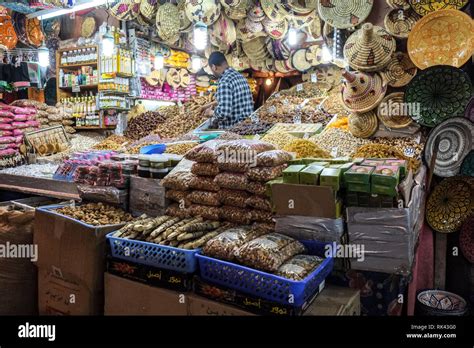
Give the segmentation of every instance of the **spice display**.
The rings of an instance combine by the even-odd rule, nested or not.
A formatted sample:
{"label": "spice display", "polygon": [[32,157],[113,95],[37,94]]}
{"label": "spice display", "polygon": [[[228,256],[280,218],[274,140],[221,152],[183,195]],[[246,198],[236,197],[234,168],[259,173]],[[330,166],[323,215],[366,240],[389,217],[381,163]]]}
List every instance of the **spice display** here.
{"label": "spice display", "polygon": [[276,273],[278,275],[292,280],[299,281],[303,280],[319,266],[323,261],[323,259],[317,256],[309,255],[296,255],[287,261],[282,265],[278,269]]}
{"label": "spice display", "polygon": [[133,118],[128,125],[127,129],[124,135],[128,138],[132,139],[137,140],[150,134],[156,129],[158,125],[163,123],[167,118],[167,114],[160,112],[146,112]]}
{"label": "spice display", "polygon": [[303,253],[305,251],[305,247],[299,242],[290,237],[285,236],[277,233],[273,233],[254,239],[240,247],[236,253],[236,257],[239,262],[250,267],[270,272],[275,272],[286,261],[297,254]]}
{"label": "spice display", "polygon": [[253,135],[266,133],[273,125],[273,123],[269,122],[261,122],[255,123],[248,119],[237,124],[230,128],[229,129],[230,132],[238,134],[243,136],[246,135]]}
{"label": "spice display", "polygon": [[339,117],[338,119],[332,122],[328,125],[328,128],[338,128],[347,131],[349,131],[349,117]]}
{"label": "spice display", "polygon": [[115,151],[120,149],[125,145],[131,141],[131,140],[126,137],[117,135],[112,135],[101,142],[93,146],[92,148],[99,150],[113,150]]}
{"label": "spice display", "polygon": [[60,214],[68,216],[72,218],[94,226],[105,225],[112,225],[125,223],[130,221],[134,218],[129,214],[120,209],[101,203],[89,203],[82,205],[73,207],[69,206],[57,209],[54,211]]}
{"label": "spice display", "polygon": [[330,153],[335,157],[340,156],[347,156],[351,155],[361,146],[366,144],[370,144],[370,141],[365,139],[355,137],[349,132],[336,128],[329,128],[324,132],[311,138],[321,149],[325,150]]}
{"label": "spice display", "polygon": [[330,153],[318,147],[313,141],[305,139],[295,139],[285,146],[283,150],[290,152],[295,153],[297,158],[313,157],[326,158],[331,158]]}

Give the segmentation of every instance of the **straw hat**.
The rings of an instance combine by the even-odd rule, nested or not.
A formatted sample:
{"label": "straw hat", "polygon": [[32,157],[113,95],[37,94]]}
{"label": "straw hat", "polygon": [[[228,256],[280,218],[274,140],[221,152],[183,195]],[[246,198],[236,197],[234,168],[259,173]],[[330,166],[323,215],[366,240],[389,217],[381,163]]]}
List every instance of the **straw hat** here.
{"label": "straw hat", "polygon": [[279,22],[275,22],[270,19],[267,16],[262,22],[265,31],[268,35],[270,37],[277,40],[283,38],[286,34],[288,30],[288,21],[285,19]]}
{"label": "straw hat", "polygon": [[306,56],[307,50],[305,49],[297,49],[292,55],[292,59],[291,57],[292,64],[297,71],[303,72],[309,70],[312,66],[311,62],[308,61]]}
{"label": "straw hat", "polygon": [[258,32],[253,32],[248,29],[246,25],[246,20],[239,20],[238,22],[237,20],[236,31],[237,39],[243,42],[246,42],[254,40],[258,38],[261,38],[266,36],[265,32],[263,30]]}
{"label": "straw hat", "polygon": [[159,5],[158,0],[141,0],[140,7],[140,13],[147,21],[151,23],[154,19],[156,15],[157,11]]}
{"label": "straw hat", "polygon": [[191,1],[186,1],[185,12],[189,20],[194,23],[200,21],[209,26],[216,22],[220,15],[221,11],[221,5],[219,0],[199,0],[201,1],[193,0],[189,0]]}
{"label": "straw hat", "polygon": [[349,130],[353,136],[360,138],[368,138],[375,134],[378,128],[378,120],[376,115],[374,111],[370,111],[365,113],[355,113],[350,115],[348,120],[349,122]]}
{"label": "straw hat", "polygon": [[408,55],[402,52],[396,52],[392,57],[389,63],[386,67],[381,73],[381,74],[391,87],[402,87],[408,84],[413,78],[417,72],[417,68],[410,59]]}
{"label": "straw hat", "polygon": [[114,0],[109,5],[109,13],[114,17],[119,20],[126,21],[132,20],[137,18],[140,13],[140,6],[141,0]]}
{"label": "straw hat", "polygon": [[342,74],[345,80],[342,89],[342,102],[347,110],[358,113],[363,113],[372,110],[377,107],[384,97],[387,91],[387,86],[379,74],[368,74],[360,72],[356,72],[352,73],[345,70]]}
{"label": "straw hat", "polygon": [[386,0],[387,3],[391,8],[396,9],[404,9],[406,10],[410,8],[410,4],[409,4],[408,0]]}
{"label": "straw hat", "polygon": [[166,3],[158,8],[156,19],[156,26],[158,30],[158,34],[164,41],[168,43],[172,43],[176,42],[179,38],[180,32],[180,25],[181,23],[177,6],[170,3]]}
{"label": "straw hat", "polygon": [[318,11],[321,18],[332,26],[339,29],[345,29],[356,26],[363,22],[369,15],[372,9],[373,4],[373,0],[319,0],[318,7]]}
{"label": "straw hat", "polygon": [[243,42],[242,44],[242,48],[244,52],[249,58],[251,60],[257,61],[265,59],[269,57],[269,54],[265,44],[265,38],[260,37],[254,39],[247,42]]}
{"label": "straw hat", "polygon": [[351,35],[346,42],[344,49],[344,57],[352,68],[357,70],[371,72],[381,70],[390,62],[392,54],[395,52],[396,46],[395,39],[382,28],[377,26],[374,26],[370,23],[365,23],[362,28]]}
{"label": "straw hat", "polygon": [[234,22],[230,19],[224,14],[222,14],[216,23],[214,23],[211,33],[211,37],[214,37],[218,42],[222,43],[226,46],[232,45],[236,41],[237,37],[236,30]]}
{"label": "straw hat", "polygon": [[394,9],[387,13],[384,20],[384,24],[387,31],[394,36],[401,39],[407,38],[412,29],[416,23],[420,18],[414,11],[410,9],[406,10],[400,9]]}
{"label": "straw hat", "polygon": [[404,106],[406,105],[404,102],[404,92],[398,92],[396,93],[392,93],[386,96],[382,101],[377,110],[377,116],[382,123],[389,129],[396,129],[403,128],[408,126],[412,123],[412,119],[406,111]]}
{"label": "straw hat", "polygon": [[261,0],[260,3],[263,10],[268,18],[275,22],[279,22],[283,20],[288,13],[282,10],[282,9],[278,2],[271,0]]}

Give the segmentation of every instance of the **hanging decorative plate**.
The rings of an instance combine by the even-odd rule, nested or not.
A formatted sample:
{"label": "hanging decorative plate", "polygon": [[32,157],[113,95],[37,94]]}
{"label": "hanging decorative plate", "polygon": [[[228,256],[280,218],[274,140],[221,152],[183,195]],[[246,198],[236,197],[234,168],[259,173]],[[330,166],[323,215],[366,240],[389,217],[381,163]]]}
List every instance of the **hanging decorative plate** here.
{"label": "hanging decorative plate", "polygon": [[50,36],[58,37],[60,33],[61,26],[61,22],[59,18],[50,18],[52,19],[43,20],[43,25],[42,23],[44,33],[46,37],[52,37]]}
{"label": "hanging decorative plate", "polygon": [[314,19],[318,16],[316,11],[312,11],[305,15],[289,15],[286,17],[288,20],[290,27],[296,28],[301,30],[302,29],[308,27]]}
{"label": "hanging decorative plate", "polygon": [[83,21],[81,31],[81,36],[85,38],[90,38],[95,33],[96,29],[96,22],[94,18],[92,17],[88,17]]}
{"label": "hanging decorative plate", "polygon": [[271,20],[275,22],[279,22],[283,20],[287,14],[287,13],[282,10],[281,7],[278,2],[277,2],[273,0],[261,0],[260,2],[261,6],[267,17]]}
{"label": "hanging decorative plate", "polygon": [[18,38],[15,32],[14,26],[11,18],[5,8],[0,7],[0,45],[5,46],[9,51],[16,47],[17,42]]}
{"label": "hanging decorative plate", "polygon": [[219,0],[186,0],[185,11],[188,19],[194,23],[200,21],[209,26],[215,23],[219,17],[221,12],[221,5]]}
{"label": "hanging decorative plate", "polygon": [[474,177],[474,151],[471,151],[465,158],[462,164],[460,173],[463,175]]}
{"label": "hanging decorative plate", "polygon": [[402,9],[406,10],[410,8],[410,4],[409,4],[408,0],[386,0],[387,3],[391,8],[396,9]]}
{"label": "hanging decorative plate", "polygon": [[445,291],[432,289],[434,290],[425,290],[420,292],[417,296],[417,306],[421,306],[420,311],[423,312],[419,315],[436,316],[445,316],[450,315],[461,316],[465,315],[467,308],[467,303],[460,295]]}
{"label": "hanging decorative plate", "polygon": [[436,231],[442,233],[450,233],[458,231],[464,223],[474,211],[474,189],[470,183],[462,177],[451,177],[443,180],[442,182],[435,186],[427,201],[426,215],[426,219],[429,225]]}
{"label": "hanging decorative plate", "polygon": [[183,88],[186,88],[191,82],[191,77],[189,73],[186,69],[182,69],[179,71],[180,79],[179,86]]}
{"label": "hanging decorative plate", "polygon": [[216,23],[213,25],[211,35],[215,37],[218,41],[222,43],[226,46],[232,45],[236,40],[236,29],[233,21],[228,18],[225,14],[222,14]]}
{"label": "hanging decorative plate", "polygon": [[289,73],[290,71],[287,67],[284,60],[275,60],[275,67],[276,71],[277,71],[284,74]]}
{"label": "hanging decorative plate", "polygon": [[166,3],[158,7],[156,19],[156,26],[158,30],[158,34],[161,38],[163,40],[168,43],[172,42],[172,43],[176,42],[179,38],[179,29],[181,23],[177,6],[170,3]]}
{"label": "hanging decorative plate", "polygon": [[126,21],[132,20],[137,18],[140,13],[140,6],[141,0],[112,0],[109,4],[109,13],[114,17],[119,20]]}
{"label": "hanging decorative plate", "polygon": [[140,13],[148,22],[152,23],[154,20],[156,16],[157,11],[159,4],[158,0],[141,0],[140,5]]}
{"label": "hanging decorative plate", "polygon": [[376,115],[374,111],[370,111],[365,113],[354,113],[349,116],[349,130],[353,136],[360,138],[368,138],[372,136],[377,131],[378,127],[378,120]]}
{"label": "hanging decorative plate", "polygon": [[309,46],[306,50],[306,59],[312,66],[316,66],[322,64],[322,50],[320,46],[318,45],[311,45],[313,46]]}
{"label": "hanging decorative plate", "polygon": [[404,96],[405,102],[414,105],[418,105],[417,112],[410,115],[416,122],[424,126],[433,127],[439,124],[446,119],[457,116],[462,116],[473,92],[473,88],[469,76],[463,70],[448,66],[435,66],[419,72],[408,85]]}
{"label": "hanging decorative plate", "polygon": [[382,75],[391,87],[402,87],[408,84],[413,78],[416,74],[417,70],[416,66],[412,63],[409,57],[404,53],[400,52],[396,52],[393,56],[386,68],[381,72]]}
{"label": "hanging decorative plate", "polygon": [[145,79],[145,81],[151,86],[156,86],[160,84],[160,71],[158,70],[153,70]]}
{"label": "hanging decorative plate", "polygon": [[387,31],[392,35],[398,38],[404,39],[408,38],[409,34],[416,23],[420,18],[414,11],[410,9],[406,10],[400,9],[395,9],[387,13],[384,20],[384,24]]}
{"label": "hanging decorative plate", "polygon": [[306,49],[297,49],[292,55],[292,59],[291,57],[292,64],[297,71],[303,72],[309,70],[312,66],[310,62],[306,59]]}
{"label": "hanging decorative plate", "polygon": [[239,6],[239,5],[241,2],[241,0],[220,0],[221,5],[225,8],[233,8]]}
{"label": "hanging decorative plate", "polygon": [[166,78],[166,82],[174,89],[178,88],[180,85],[180,74],[178,70],[174,68],[170,68],[167,73]]}
{"label": "hanging decorative plate", "polygon": [[[441,177],[451,177],[459,174],[462,163],[464,159],[473,148],[474,126],[470,121],[462,117],[455,117],[445,121],[432,130],[430,133],[424,149],[426,163],[430,164],[434,153],[438,154],[437,155],[433,170],[434,174]],[[435,149],[436,141],[439,141],[439,146]]]}
{"label": "hanging decorative plate", "polygon": [[259,38],[265,37],[266,35],[264,31],[263,30],[259,32],[251,32],[246,26],[246,20],[240,20],[239,22],[238,20],[236,27],[236,31],[237,39],[241,41],[246,42]]}
{"label": "hanging decorative plate", "polygon": [[26,32],[28,41],[32,46],[39,47],[42,43],[44,40],[44,35],[41,29],[41,25],[39,20],[36,18],[30,18],[32,19],[27,19],[26,24]]}
{"label": "hanging decorative plate", "polygon": [[328,23],[332,26],[339,29],[345,29],[356,26],[363,22],[369,15],[372,9],[373,4],[373,0],[319,0],[318,7],[319,14],[322,20]]}
{"label": "hanging decorative plate", "polygon": [[469,1],[467,0],[408,0],[411,6],[419,15],[423,16],[427,15],[436,11],[450,9],[458,10],[464,7]]}
{"label": "hanging decorative plate", "polygon": [[460,233],[459,240],[460,248],[465,258],[472,264],[474,264],[474,216],[465,221],[463,225]]}
{"label": "hanging decorative plate", "polygon": [[377,115],[379,119],[387,128],[392,129],[397,129],[406,127],[410,125],[412,121],[403,98],[404,94],[403,92],[397,92],[386,96],[378,107],[377,111]]}
{"label": "hanging decorative plate", "polygon": [[278,22],[274,22],[270,20],[270,19],[266,17],[262,22],[265,31],[268,35],[270,37],[277,40],[283,38],[286,34],[288,30],[288,22],[285,18],[283,21]]}
{"label": "hanging decorative plate", "polygon": [[464,117],[468,119],[472,122],[474,123],[474,96],[472,97],[471,97],[470,101],[467,106],[465,110]]}
{"label": "hanging decorative plate", "polygon": [[345,78],[343,85],[341,97],[345,107],[349,111],[356,113],[364,113],[369,111],[375,109],[384,97],[387,91],[387,86],[378,74],[368,74],[360,72],[351,72],[345,71],[341,74]]}
{"label": "hanging decorative plate", "polygon": [[263,26],[261,22],[257,22],[253,21],[248,18],[245,21],[245,25],[248,30],[252,33],[256,33],[264,31],[263,30]]}
{"label": "hanging decorative plate", "polygon": [[437,65],[450,65],[456,67],[461,67],[470,59],[474,52],[474,21],[466,14],[457,10],[444,10],[431,13],[417,22],[413,28],[408,38],[408,45],[407,49],[411,59],[418,68],[423,69]]}
{"label": "hanging decorative plate", "polygon": [[182,31],[186,31],[192,27],[192,23],[187,16],[185,11],[186,1],[187,0],[179,0],[177,3],[177,7],[179,12],[180,24],[180,30]]}
{"label": "hanging decorative plate", "polygon": [[381,70],[389,63],[396,48],[396,40],[382,28],[377,26],[374,27],[371,23],[365,23],[362,28],[351,35],[346,42],[344,46],[344,56],[350,66],[355,70],[371,72]]}
{"label": "hanging decorative plate", "polygon": [[257,3],[251,8],[247,15],[248,15],[248,19],[249,19],[256,22],[260,22],[265,18],[265,14],[261,6]]}
{"label": "hanging decorative plate", "polygon": [[321,21],[319,17],[320,16],[315,16],[314,18],[308,26],[310,35],[315,39],[319,38],[321,35]]}

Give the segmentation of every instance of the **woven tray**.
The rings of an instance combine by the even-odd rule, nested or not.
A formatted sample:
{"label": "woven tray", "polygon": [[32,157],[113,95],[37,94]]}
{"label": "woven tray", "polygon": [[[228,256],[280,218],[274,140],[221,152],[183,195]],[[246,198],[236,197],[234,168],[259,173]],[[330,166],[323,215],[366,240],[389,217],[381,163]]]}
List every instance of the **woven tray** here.
{"label": "woven tray", "polygon": [[50,155],[63,151],[69,147],[70,143],[69,138],[63,126],[55,126],[53,127],[45,128],[37,131],[25,133],[24,138],[25,143],[29,152],[34,152],[41,156]]}

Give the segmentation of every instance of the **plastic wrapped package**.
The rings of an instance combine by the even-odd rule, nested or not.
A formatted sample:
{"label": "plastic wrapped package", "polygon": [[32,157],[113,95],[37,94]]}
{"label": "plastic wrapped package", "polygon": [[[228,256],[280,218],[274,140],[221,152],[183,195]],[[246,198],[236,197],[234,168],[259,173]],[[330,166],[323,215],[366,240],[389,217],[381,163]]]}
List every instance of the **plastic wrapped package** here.
{"label": "plastic wrapped package", "polygon": [[276,223],[275,230],[278,233],[283,234],[298,240],[311,240],[323,242],[339,242],[344,233],[344,223],[343,218],[335,219],[300,216],[292,216],[288,215],[286,216],[277,216],[275,219]]}
{"label": "plastic wrapped package", "polygon": [[260,167],[250,168],[247,174],[249,179],[252,180],[261,182],[265,182],[276,179],[277,178],[281,176],[283,171],[286,167],[286,165],[279,165],[281,166],[271,167]]}
{"label": "plastic wrapped package", "polygon": [[221,233],[207,242],[203,249],[203,253],[211,257],[231,261],[235,260],[235,252],[244,244],[260,236],[264,233],[261,230],[253,229],[249,226],[240,226],[235,228],[231,228]]}
{"label": "plastic wrapped package", "polygon": [[5,137],[12,136],[13,134],[13,132],[11,131],[6,131],[0,130],[0,140],[1,138],[1,137]]}
{"label": "plastic wrapped package", "polygon": [[14,129],[12,125],[8,123],[0,123],[0,130],[12,130]]}
{"label": "plastic wrapped package", "polygon": [[266,195],[267,191],[267,188],[265,183],[263,182],[253,181],[249,181],[247,187],[247,191],[252,194],[257,195]]}
{"label": "plastic wrapped package", "polygon": [[267,151],[275,150],[275,147],[271,144],[257,140],[242,139],[238,140],[228,141],[218,145],[216,148],[218,155],[228,154],[229,156],[236,153],[242,154],[246,151],[250,154],[254,153],[256,154]]}
{"label": "plastic wrapped package", "polygon": [[226,159],[222,158],[218,158],[218,163],[217,163],[219,171],[223,172],[227,172],[244,173],[250,168],[250,162],[242,161],[242,162],[231,160],[226,161]]}
{"label": "plastic wrapped package", "polygon": [[214,182],[221,188],[231,189],[238,190],[246,190],[247,188],[248,180],[246,174],[238,173],[220,173],[215,177]]}
{"label": "plastic wrapped package", "polygon": [[213,177],[217,175],[219,173],[219,169],[216,163],[194,163],[191,169],[191,172],[196,175],[201,176],[209,176]]}
{"label": "plastic wrapped package", "polygon": [[16,141],[16,138],[15,137],[7,136],[5,137],[0,137],[0,144],[3,144],[12,143]]}
{"label": "plastic wrapped package", "polygon": [[280,276],[296,281],[302,281],[310,274],[323,262],[323,258],[313,255],[296,255],[287,261],[277,269],[276,275]]}
{"label": "plastic wrapped package", "polygon": [[1,117],[0,115],[0,123],[10,123],[14,120],[13,119],[5,117]]}
{"label": "plastic wrapped package", "polygon": [[245,202],[247,206],[257,209],[270,212],[272,211],[272,208],[270,200],[265,196],[257,196],[256,195],[249,197]]}
{"label": "plastic wrapped package", "polygon": [[276,233],[271,233],[252,240],[241,247],[236,251],[236,257],[239,262],[253,268],[269,272],[275,272],[287,260],[294,256],[305,252],[305,247],[299,242],[287,236]]}
{"label": "plastic wrapped package", "polygon": [[191,161],[202,163],[217,163],[217,158],[216,147],[223,143],[222,141],[216,140],[211,140],[193,148],[186,153],[185,158]]}
{"label": "plastic wrapped package", "polygon": [[170,190],[166,190],[165,197],[170,200],[175,202],[180,203],[184,202],[185,206],[187,206],[191,205],[191,203],[188,198],[189,192],[189,191]]}
{"label": "plastic wrapped package", "polygon": [[87,201],[95,201],[108,203],[113,204],[125,204],[128,200],[128,190],[121,190],[115,187],[111,186],[97,186],[81,185],[77,185],[77,189],[80,196],[82,200]]}
{"label": "plastic wrapped package", "polygon": [[220,202],[219,200],[218,193],[209,191],[192,191],[188,196],[189,201],[196,204],[200,204],[210,206],[220,206]]}
{"label": "plastic wrapped package", "polygon": [[207,206],[205,205],[194,204],[189,208],[192,216],[200,216],[205,219],[212,220],[219,220],[220,208],[218,207]]}
{"label": "plastic wrapped package", "polygon": [[250,210],[242,208],[235,207],[229,206],[224,206],[220,208],[220,210],[219,217],[223,220],[239,224],[248,225],[251,221],[251,215]]}
{"label": "plastic wrapped package", "polygon": [[269,223],[273,221],[273,213],[270,211],[261,210],[257,209],[252,209],[250,212],[251,216],[251,220],[257,222],[262,222]]}
{"label": "plastic wrapped package", "polygon": [[189,184],[190,188],[194,189],[195,190],[200,190],[207,191],[218,192],[220,188],[219,187],[215,182],[213,177],[199,176],[194,176],[192,180],[191,180]]}
{"label": "plastic wrapped package", "polygon": [[192,216],[190,208],[183,207],[178,204],[172,204],[168,206],[168,207],[165,214],[171,216],[182,218],[188,218]]}
{"label": "plastic wrapped package", "polygon": [[162,180],[162,184],[165,188],[170,189],[184,191],[189,190],[190,184],[195,177],[195,175],[188,171],[173,170]]}
{"label": "plastic wrapped package", "polygon": [[[10,119],[10,122],[12,118],[13,120],[14,114],[8,110],[2,110],[4,109],[0,110],[0,118],[4,118],[3,117]],[[8,120],[7,122],[9,122]]]}
{"label": "plastic wrapped package", "polygon": [[294,158],[292,154],[288,152],[281,150],[271,150],[273,151],[268,151],[257,154],[257,166],[262,167],[273,167],[285,164]]}
{"label": "plastic wrapped package", "polygon": [[238,190],[222,189],[218,191],[219,201],[224,205],[237,207],[244,208],[246,207],[246,200],[249,196],[249,195],[246,191]]}

